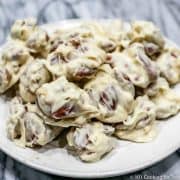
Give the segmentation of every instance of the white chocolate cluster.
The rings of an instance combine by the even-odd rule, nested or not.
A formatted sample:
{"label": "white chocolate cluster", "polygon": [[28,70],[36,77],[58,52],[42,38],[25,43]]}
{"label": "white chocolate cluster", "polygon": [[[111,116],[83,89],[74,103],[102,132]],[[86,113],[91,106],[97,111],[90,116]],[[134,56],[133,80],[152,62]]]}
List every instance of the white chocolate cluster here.
{"label": "white chocolate cluster", "polygon": [[111,127],[98,122],[93,122],[95,123],[90,123],[86,124],[80,128],[72,128],[68,134],[67,133],[67,138],[68,144],[70,151],[75,151],[80,158],[82,160],[88,162],[92,162],[100,160],[102,156],[111,151],[115,146],[115,139],[111,136],[115,129]]}
{"label": "white chocolate cluster", "polygon": [[115,135],[120,138],[137,142],[147,142],[152,140],[156,135],[156,130],[154,127],[154,125],[156,117],[156,108],[154,103],[145,95],[146,96],[141,96],[137,97],[134,104],[134,108],[133,113],[128,116],[124,122],[125,123],[119,124],[117,125]]}
{"label": "white chocolate cluster", "polygon": [[49,72],[45,66],[45,60],[41,59],[37,59],[37,60],[30,63],[28,65],[25,70],[22,74],[20,78],[19,87],[19,91],[20,95],[26,103],[27,102],[35,102],[36,98],[36,92],[43,84],[48,82],[51,80],[51,76]]}
{"label": "white chocolate cluster", "polygon": [[60,133],[63,130],[66,135],[67,142],[66,149],[73,154],[77,156],[83,161],[88,162],[92,162],[100,160],[106,154],[116,147],[116,142],[115,138],[137,142],[148,142],[153,140],[157,134],[156,125],[158,120],[165,119],[177,114],[180,109],[180,97],[173,91],[172,87],[180,82],[180,50],[167,43],[164,39],[159,29],[152,22],[138,21],[130,23],[125,23],[119,20],[103,22],[94,21],[83,23],[72,28],[64,28],[60,27],[52,33],[49,33],[41,27],[37,25],[35,20],[31,19],[17,20],[12,27],[10,36],[0,53],[0,93],[2,94],[15,87],[16,93],[10,104],[10,116],[7,125],[7,131],[8,137],[18,145],[32,147],[45,145],[57,138],[63,138]]}
{"label": "white chocolate cluster", "polygon": [[38,145],[41,146],[45,145],[50,142],[58,135],[59,135],[63,128],[59,127],[55,127],[46,125],[44,122],[45,117],[44,116],[39,110],[35,104],[22,104],[22,102],[21,98],[17,97],[15,97],[11,102],[10,107],[10,111],[11,115],[9,121],[7,125],[8,137],[16,143],[21,146],[24,146],[33,147]]}

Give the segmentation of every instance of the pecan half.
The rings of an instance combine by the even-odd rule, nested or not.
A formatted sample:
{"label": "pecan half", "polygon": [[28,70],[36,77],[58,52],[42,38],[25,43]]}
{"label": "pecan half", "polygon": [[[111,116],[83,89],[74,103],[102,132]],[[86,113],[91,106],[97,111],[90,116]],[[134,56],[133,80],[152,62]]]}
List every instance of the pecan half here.
{"label": "pecan half", "polygon": [[105,106],[110,110],[114,110],[116,109],[118,100],[116,91],[114,87],[112,85],[111,87],[107,87],[100,95],[100,96],[99,100],[101,104]]}
{"label": "pecan half", "polygon": [[145,55],[145,53],[140,51],[138,54],[138,56],[140,60],[144,65],[144,66],[147,71],[149,75],[149,77],[152,81],[157,79],[157,74],[158,76],[156,68],[152,65],[151,60],[148,56]]}
{"label": "pecan half", "polygon": [[75,105],[72,103],[67,103],[65,104],[61,107],[55,112],[52,113],[52,117],[55,119],[59,119],[68,118],[72,117],[72,116],[75,112]]}
{"label": "pecan half", "polygon": [[94,68],[84,67],[80,67],[78,70],[78,71],[75,76],[80,77],[78,78],[82,78],[86,77],[91,76],[96,72],[96,69]]}
{"label": "pecan half", "polygon": [[68,59],[66,57],[65,58],[63,54],[58,54],[58,53],[54,55],[50,60],[50,64],[52,65],[60,63],[67,63],[68,61]]}

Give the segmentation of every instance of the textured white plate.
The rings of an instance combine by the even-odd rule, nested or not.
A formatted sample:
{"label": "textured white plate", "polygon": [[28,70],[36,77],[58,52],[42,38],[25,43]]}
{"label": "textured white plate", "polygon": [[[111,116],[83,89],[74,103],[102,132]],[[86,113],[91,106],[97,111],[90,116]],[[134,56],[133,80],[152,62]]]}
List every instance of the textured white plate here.
{"label": "textured white plate", "polygon": [[[27,148],[23,148],[17,147],[14,143],[7,139],[6,132],[6,124],[8,117],[8,104],[0,97],[0,149],[13,158],[29,166],[42,171],[49,173],[58,175],[71,177],[92,178],[107,177],[125,174],[136,171],[151,165],[161,160],[180,148],[180,139],[179,135],[180,127],[180,114],[176,115],[175,117],[171,118],[167,121],[160,122],[158,126],[159,131],[159,135],[153,142],[149,143],[141,144],[122,141],[118,141],[118,145],[115,150],[108,154],[105,158],[98,162],[89,164],[81,162],[74,157],[68,154],[65,149],[59,148],[53,145],[49,145],[44,148],[37,150]],[[80,21],[71,20],[69,21],[64,21],[59,23],[48,25],[42,26],[49,31],[53,31],[56,27],[66,27],[64,28],[72,27],[78,24]],[[176,86],[176,92],[179,93],[180,91],[180,86]]]}

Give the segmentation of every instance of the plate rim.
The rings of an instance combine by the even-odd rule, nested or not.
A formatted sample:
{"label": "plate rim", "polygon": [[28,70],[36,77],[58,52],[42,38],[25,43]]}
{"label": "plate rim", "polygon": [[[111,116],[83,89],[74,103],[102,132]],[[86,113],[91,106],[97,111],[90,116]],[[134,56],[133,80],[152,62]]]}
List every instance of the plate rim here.
{"label": "plate rim", "polygon": [[178,144],[174,147],[168,148],[172,150],[167,151],[167,148],[163,155],[157,157],[160,157],[158,158],[152,158],[149,162],[149,160],[144,161],[143,164],[139,165],[139,166],[134,168],[134,167],[127,169],[129,170],[125,170],[122,172],[117,171],[119,170],[114,170],[108,171],[101,173],[88,173],[85,175],[81,173],[83,172],[77,171],[70,171],[58,170],[50,168],[46,166],[43,167],[43,166],[30,161],[29,162],[22,157],[18,157],[13,154],[10,154],[5,148],[3,149],[0,145],[0,150],[4,152],[7,155],[17,161],[26,166],[47,174],[55,175],[60,176],[74,178],[86,179],[95,178],[103,178],[114,177],[124,175],[142,170],[148,167],[150,167],[159,162],[167,158],[179,148],[180,148],[180,139],[179,142],[179,146]]}

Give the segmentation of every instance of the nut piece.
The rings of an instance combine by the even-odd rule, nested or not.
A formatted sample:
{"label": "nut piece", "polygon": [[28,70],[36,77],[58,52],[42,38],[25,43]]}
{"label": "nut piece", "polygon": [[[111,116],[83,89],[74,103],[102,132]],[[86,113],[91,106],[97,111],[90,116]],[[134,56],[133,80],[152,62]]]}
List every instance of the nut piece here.
{"label": "nut piece", "polygon": [[156,61],[156,59],[160,54],[162,50],[159,46],[153,43],[149,42],[143,42],[144,48],[146,53],[152,60],[155,59]]}

